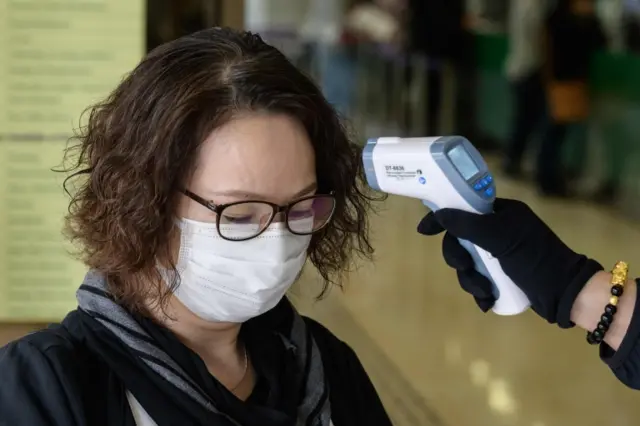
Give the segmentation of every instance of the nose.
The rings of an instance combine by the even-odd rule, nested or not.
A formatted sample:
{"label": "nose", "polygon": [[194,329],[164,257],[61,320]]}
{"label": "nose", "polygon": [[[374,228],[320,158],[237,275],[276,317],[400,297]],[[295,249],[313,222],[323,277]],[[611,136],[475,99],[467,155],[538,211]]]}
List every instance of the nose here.
{"label": "nose", "polygon": [[283,212],[278,212],[274,217],[272,221],[272,223],[281,223],[285,221],[285,213]]}

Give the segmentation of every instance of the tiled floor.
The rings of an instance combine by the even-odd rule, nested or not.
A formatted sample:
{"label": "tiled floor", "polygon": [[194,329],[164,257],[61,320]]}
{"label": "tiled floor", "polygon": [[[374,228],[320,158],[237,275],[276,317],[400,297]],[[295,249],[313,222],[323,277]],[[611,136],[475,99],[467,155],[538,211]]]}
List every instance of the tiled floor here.
{"label": "tiled floor", "polygon": [[[415,227],[425,210],[418,201],[393,197],[388,200],[382,213],[373,220],[377,262],[364,265],[351,275],[345,292],[333,291],[328,299],[309,305],[306,293],[314,291],[314,279],[306,276],[297,290],[302,310],[317,318],[355,348],[370,373],[397,425],[495,426],[636,425],[640,416],[640,394],[627,389],[613,378],[605,365],[598,360],[597,350],[585,343],[583,333],[577,330],[563,331],[546,323],[530,312],[517,317],[503,317],[479,312],[471,299],[459,289],[453,273],[445,266],[440,253],[440,238],[427,238],[416,234]],[[575,249],[587,253],[609,266],[619,259],[625,259],[638,268],[634,272],[640,276],[640,228],[605,210],[585,205],[540,200],[532,191],[514,183],[499,182],[500,196],[524,199]]]}

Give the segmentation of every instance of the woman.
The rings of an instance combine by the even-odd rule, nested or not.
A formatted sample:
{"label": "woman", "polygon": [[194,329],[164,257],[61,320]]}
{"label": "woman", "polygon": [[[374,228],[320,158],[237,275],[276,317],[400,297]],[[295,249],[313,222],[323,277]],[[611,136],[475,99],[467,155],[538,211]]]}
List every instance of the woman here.
{"label": "woman", "polygon": [[[546,61],[547,94],[551,121],[544,135],[538,155],[537,168],[537,182],[542,195],[565,197],[570,195],[562,165],[562,146],[570,130],[574,129],[582,135],[582,145],[586,143],[586,131],[583,125],[589,114],[589,97],[587,83],[590,59],[594,52],[605,45],[606,40],[596,14],[593,0],[560,0],[547,22],[548,51]],[[581,159],[577,158],[578,165],[573,167],[579,167]],[[585,150],[582,146],[578,154]],[[573,170],[573,175],[577,174],[578,170]]]}
{"label": "woman", "polygon": [[436,235],[447,229],[443,242],[443,253],[448,264],[456,270],[461,286],[474,297],[479,307],[484,311],[488,311],[495,301],[490,282],[475,270],[472,258],[458,242],[458,238],[470,241],[498,258],[504,271],[529,298],[533,310],[544,319],[563,328],[570,328],[576,325],[588,331],[587,339],[590,344],[599,344],[601,358],[608,365],[619,380],[631,388],[640,389],[640,296],[637,290],[639,280],[628,280],[621,289],[613,286],[616,277],[604,272],[602,266],[598,262],[571,250],[522,202],[498,199],[495,204],[495,214],[479,215],[456,210],[445,209],[426,215],[417,230],[424,235]]}
{"label": "woman", "polygon": [[387,425],[391,424],[370,381],[353,351],[320,325],[299,315],[284,296],[309,258],[328,285],[336,282],[354,252],[368,257],[373,252],[367,237],[366,215],[370,200],[359,187],[361,169],[358,150],[350,143],[337,116],[316,87],[279,52],[255,35],[226,29],[209,29],[166,44],[151,52],[104,102],[94,107],[78,142],[72,182],[77,184],[68,216],[68,231],[90,271],[77,292],[78,306],[62,323],[13,342],[0,351],[0,423],[15,426],[62,425],[112,426],[189,425]]}

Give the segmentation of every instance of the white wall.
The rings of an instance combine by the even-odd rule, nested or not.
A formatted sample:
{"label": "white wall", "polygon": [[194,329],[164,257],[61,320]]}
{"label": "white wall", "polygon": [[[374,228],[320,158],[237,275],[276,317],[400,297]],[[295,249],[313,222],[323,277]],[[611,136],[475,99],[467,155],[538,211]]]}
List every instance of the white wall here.
{"label": "white wall", "polygon": [[345,0],[245,0],[245,29],[260,33],[266,41],[282,50],[285,54],[294,57],[300,53],[303,41],[319,41],[325,43],[334,43],[340,37],[345,10]]}
{"label": "white wall", "polygon": [[345,12],[345,0],[245,0],[245,28],[257,32],[271,31],[290,32],[308,39],[321,39],[328,42],[333,42],[340,32]]}
{"label": "white wall", "polygon": [[308,0],[245,0],[245,28],[254,31],[274,30],[293,31],[297,32],[299,26],[306,14]]}

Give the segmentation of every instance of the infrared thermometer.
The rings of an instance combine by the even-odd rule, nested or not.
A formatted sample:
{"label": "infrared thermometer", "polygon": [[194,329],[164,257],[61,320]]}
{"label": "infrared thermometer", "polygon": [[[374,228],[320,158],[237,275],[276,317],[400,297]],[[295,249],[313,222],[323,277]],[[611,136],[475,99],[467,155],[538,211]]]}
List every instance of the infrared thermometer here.
{"label": "infrared thermometer", "polygon": [[[367,182],[373,189],[392,194],[416,198],[433,211],[443,208],[452,208],[480,214],[491,214],[496,196],[496,189],[494,179],[481,155],[466,138],[458,136],[412,138],[384,137],[368,140],[363,152],[363,160]],[[472,256],[477,271],[492,281],[494,296],[497,298],[492,310],[499,315],[515,315],[523,312],[529,308],[530,302],[526,296],[504,272],[498,260],[486,251],[465,240],[459,241]]]}

